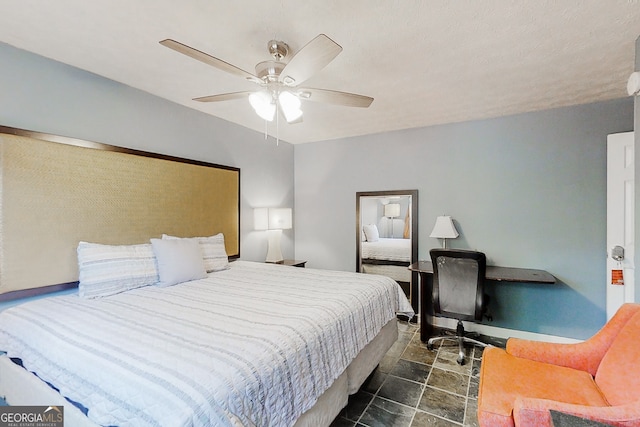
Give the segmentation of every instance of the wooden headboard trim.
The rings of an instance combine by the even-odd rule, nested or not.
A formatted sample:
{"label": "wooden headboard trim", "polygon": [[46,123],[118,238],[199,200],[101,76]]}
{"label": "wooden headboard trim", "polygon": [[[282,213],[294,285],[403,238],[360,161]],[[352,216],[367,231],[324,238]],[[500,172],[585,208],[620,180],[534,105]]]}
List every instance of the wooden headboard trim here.
{"label": "wooden headboard trim", "polygon": [[0,295],[0,303],[9,301],[40,296],[77,288],[79,281],[46,286],[42,287],[11,291]]}
{"label": "wooden headboard trim", "polygon": [[27,130],[4,126],[0,126],[0,133],[28,137],[45,141],[75,146],[129,154],[159,159],[197,165],[241,172],[239,168],[196,160],[155,153],[121,147],[90,141]]}

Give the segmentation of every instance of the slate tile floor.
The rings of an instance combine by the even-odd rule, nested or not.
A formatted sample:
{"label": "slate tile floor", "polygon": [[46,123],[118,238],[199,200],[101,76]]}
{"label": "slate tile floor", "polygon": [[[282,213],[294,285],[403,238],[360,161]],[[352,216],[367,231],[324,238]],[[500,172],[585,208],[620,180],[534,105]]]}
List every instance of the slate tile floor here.
{"label": "slate tile floor", "polygon": [[[399,339],[384,357],[380,364],[358,393],[350,397],[348,405],[334,421],[330,427],[431,427],[478,426],[476,413],[480,363],[483,349],[479,347],[468,346],[466,364],[462,366],[457,364],[457,344],[450,341],[445,342],[431,351],[420,340],[419,327],[414,324],[399,321]],[[496,346],[504,346],[504,340],[483,337]]]}

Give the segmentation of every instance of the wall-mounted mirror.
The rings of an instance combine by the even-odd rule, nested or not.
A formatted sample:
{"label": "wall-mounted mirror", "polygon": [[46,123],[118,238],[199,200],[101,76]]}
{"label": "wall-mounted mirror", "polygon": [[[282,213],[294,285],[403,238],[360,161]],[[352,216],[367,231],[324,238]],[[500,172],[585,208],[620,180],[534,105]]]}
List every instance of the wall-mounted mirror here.
{"label": "wall-mounted mirror", "polygon": [[385,275],[390,277],[398,282],[411,302],[416,314],[418,314],[418,280],[417,273],[408,270],[409,265],[418,261],[418,190],[400,190],[390,191],[356,192],[356,246],[357,250],[356,271],[364,273]]}

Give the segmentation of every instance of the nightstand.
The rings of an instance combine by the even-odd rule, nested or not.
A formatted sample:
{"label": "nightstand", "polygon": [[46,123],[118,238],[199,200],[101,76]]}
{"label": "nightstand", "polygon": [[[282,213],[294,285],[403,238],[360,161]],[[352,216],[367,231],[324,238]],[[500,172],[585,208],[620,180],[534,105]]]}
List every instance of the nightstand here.
{"label": "nightstand", "polygon": [[300,260],[284,259],[283,261],[275,263],[276,264],[292,266],[296,267],[305,268],[306,260]]}

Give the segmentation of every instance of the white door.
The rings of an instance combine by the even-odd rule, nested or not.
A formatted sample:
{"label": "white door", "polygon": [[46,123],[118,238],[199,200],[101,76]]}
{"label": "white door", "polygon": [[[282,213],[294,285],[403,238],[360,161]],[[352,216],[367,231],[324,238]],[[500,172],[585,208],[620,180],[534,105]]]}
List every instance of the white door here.
{"label": "white door", "polygon": [[607,287],[607,319],[611,318],[623,303],[634,301],[634,167],[634,132],[623,133],[608,135],[607,142]]}

